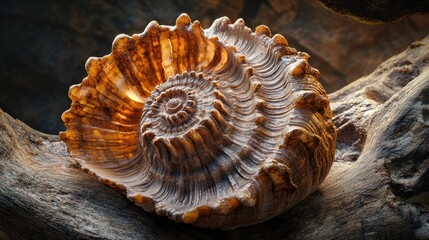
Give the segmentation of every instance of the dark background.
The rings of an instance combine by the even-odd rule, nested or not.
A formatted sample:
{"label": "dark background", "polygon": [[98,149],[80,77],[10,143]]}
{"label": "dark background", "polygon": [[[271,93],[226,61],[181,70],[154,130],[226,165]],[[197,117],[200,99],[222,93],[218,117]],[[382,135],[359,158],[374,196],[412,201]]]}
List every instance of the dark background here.
{"label": "dark background", "polygon": [[252,1],[236,0],[203,0],[175,1],[171,0],[139,1],[126,0],[122,1],[98,1],[1,1],[0,6],[0,44],[1,48],[0,63],[0,108],[34,128],[42,132],[56,134],[65,128],[60,118],[61,114],[70,107],[70,101],[67,96],[69,86],[80,82],[86,75],[84,67],[86,60],[91,56],[102,56],[110,53],[111,44],[115,36],[121,33],[131,34],[142,32],[150,21],[155,20],[164,25],[173,25],[180,13],[185,12],[194,20],[199,20],[205,28],[218,17],[227,16],[233,21],[240,17],[253,29],[260,24],[268,25],[274,34],[279,33],[285,36],[291,46],[311,54],[310,64],[320,70],[321,74],[320,80],[329,93],[334,91],[362,76],[371,72],[381,62],[406,48],[412,42],[428,35],[429,15],[414,15],[394,22],[375,25],[367,25],[328,11],[316,1],[292,0],[288,1],[278,0]]}

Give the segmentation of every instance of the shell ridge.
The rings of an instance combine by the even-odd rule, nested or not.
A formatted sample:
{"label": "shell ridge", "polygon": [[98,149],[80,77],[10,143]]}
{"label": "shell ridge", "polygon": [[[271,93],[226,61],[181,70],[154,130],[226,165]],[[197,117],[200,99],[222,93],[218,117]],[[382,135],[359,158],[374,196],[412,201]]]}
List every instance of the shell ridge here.
{"label": "shell ridge", "polygon": [[[150,95],[152,86],[151,87],[152,80],[147,76],[150,76],[149,72],[147,68],[147,64],[142,64],[145,62],[144,57],[146,53],[146,49],[141,47],[139,43],[141,35],[137,35],[135,39],[133,36],[133,44],[127,48],[129,55],[129,61],[132,65],[133,75],[138,79],[137,83],[133,82],[131,85],[130,79],[132,81],[135,79],[131,79],[125,78],[131,86],[136,87],[137,85],[137,92],[142,95],[146,98]],[[147,86],[143,83],[149,83]]]}
{"label": "shell ridge", "polygon": [[170,39],[171,35],[171,33],[175,31],[167,28],[161,28],[161,30],[159,36],[160,49],[161,57],[161,67],[163,68],[164,72],[164,78],[167,79],[170,77],[174,76],[178,72],[176,67],[173,63],[175,59],[173,58],[173,54],[172,43]]}
{"label": "shell ridge", "polygon": [[114,42],[112,46],[112,52],[111,56],[115,61],[117,67],[122,75],[126,77],[127,80],[131,82],[132,85],[138,87],[138,92],[143,94],[144,97],[150,94],[150,91],[142,84],[143,82],[139,80],[145,76],[138,73],[141,71],[137,71],[137,67],[132,59],[130,55],[131,55],[129,49],[136,45],[134,39],[124,34],[116,37]]}
{"label": "shell ridge", "polygon": [[[121,104],[117,107],[126,107],[134,113],[136,109],[140,109],[144,100],[142,96],[136,94],[133,88],[129,87],[129,83],[124,77],[119,75],[119,73],[115,73],[115,80],[108,76],[113,72],[112,68],[115,69],[115,67],[111,67],[109,72],[106,68],[101,69],[101,72],[106,80],[102,83],[106,83],[108,87],[99,84],[94,87],[100,92],[98,93],[102,94],[106,99],[110,99],[114,102],[117,101],[121,101]],[[116,97],[114,93],[119,94]],[[108,94],[104,93],[108,91]],[[127,99],[132,101],[126,101]]]}

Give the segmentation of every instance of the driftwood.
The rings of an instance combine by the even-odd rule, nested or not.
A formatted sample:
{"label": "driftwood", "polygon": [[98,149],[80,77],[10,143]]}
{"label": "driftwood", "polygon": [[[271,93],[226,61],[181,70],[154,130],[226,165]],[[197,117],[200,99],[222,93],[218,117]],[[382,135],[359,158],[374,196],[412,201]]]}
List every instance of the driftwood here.
{"label": "driftwood", "polygon": [[337,156],[331,172],[319,190],[287,212],[268,221],[254,226],[228,231],[200,229],[189,225],[175,223],[167,218],[144,212],[119,192],[100,183],[92,176],[78,169],[72,159],[68,157],[65,145],[56,135],[48,135],[35,131],[0,110],[0,239],[43,238],[96,238],[119,239],[212,239],[216,238],[231,239],[380,239],[429,239],[429,37],[422,41],[413,43],[407,50],[383,63],[371,74],[330,95],[331,104],[335,117],[334,122],[338,129]]}

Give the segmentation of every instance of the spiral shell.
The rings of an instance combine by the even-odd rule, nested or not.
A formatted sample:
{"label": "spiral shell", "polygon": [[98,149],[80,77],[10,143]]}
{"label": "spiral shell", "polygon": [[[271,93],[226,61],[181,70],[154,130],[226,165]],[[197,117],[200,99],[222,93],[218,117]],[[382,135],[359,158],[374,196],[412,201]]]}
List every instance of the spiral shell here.
{"label": "spiral shell", "polygon": [[253,34],[241,18],[233,24],[225,17],[216,20],[210,28],[202,29],[198,21],[192,22],[186,14],[181,14],[173,27],[160,25],[153,20],[142,33],[131,36],[120,35],[114,40],[111,54],[100,58],[89,58],[86,64],[88,75],[81,84],[70,87],[71,108],[62,115],[67,130],[59,135],[66,143],[71,156],[81,162],[82,167],[110,186],[124,190],[129,198],[145,210],[166,216],[176,221],[194,224],[201,227],[230,229],[257,223],[280,214],[316,190],[328,173],[334,158],[336,134],[326,93],[317,80],[319,72],[308,65],[308,55],[289,47],[285,38],[277,34],[272,37],[268,26],[258,26]]}

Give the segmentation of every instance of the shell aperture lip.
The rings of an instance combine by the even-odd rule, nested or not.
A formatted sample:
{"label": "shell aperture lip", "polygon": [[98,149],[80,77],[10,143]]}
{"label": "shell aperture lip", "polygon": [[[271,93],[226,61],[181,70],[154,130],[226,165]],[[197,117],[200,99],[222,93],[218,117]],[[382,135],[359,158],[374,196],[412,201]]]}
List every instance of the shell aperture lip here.
{"label": "shell aperture lip", "polygon": [[200,227],[229,229],[261,222],[285,211],[316,189],[328,174],[334,157],[336,134],[326,93],[318,81],[319,72],[308,65],[309,56],[290,47],[283,36],[276,34],[272,37],[269,28],[263,25],[256,28],[255,33],[245,26],[243,19],[232,23],[225,17],[216,20],[210,28],[202,29],[198,21],[192,22],[187,14],[181,14],[173,27],[151,22],[143,33],[131,36],[119,35],[114,41],[111,54],[100,58],[90,58],[86,65],[88,75],[81,84],[70,87],[71,108],[62,115],[67,130],[59,135],[67,145],[70,155],[78,160],[82,167],[110,186],[122,189],[130,199],[147,211],[155,212],[180,222],[191,223]]}

